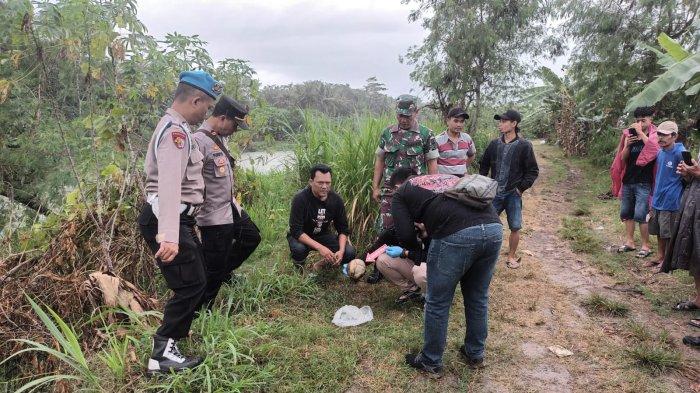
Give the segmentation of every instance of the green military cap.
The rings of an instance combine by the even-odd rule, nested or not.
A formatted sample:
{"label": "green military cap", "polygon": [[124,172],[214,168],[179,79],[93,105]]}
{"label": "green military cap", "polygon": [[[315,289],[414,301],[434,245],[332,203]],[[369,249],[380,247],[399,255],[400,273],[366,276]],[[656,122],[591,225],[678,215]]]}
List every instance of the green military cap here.
{"label": "green military cap", "polygon": [[400,115],[410,116],[414,114],[418,109],[417,105],[418,101],[417,97],[407,94],[403,94],[398,97],[396,101],[396,113]]}

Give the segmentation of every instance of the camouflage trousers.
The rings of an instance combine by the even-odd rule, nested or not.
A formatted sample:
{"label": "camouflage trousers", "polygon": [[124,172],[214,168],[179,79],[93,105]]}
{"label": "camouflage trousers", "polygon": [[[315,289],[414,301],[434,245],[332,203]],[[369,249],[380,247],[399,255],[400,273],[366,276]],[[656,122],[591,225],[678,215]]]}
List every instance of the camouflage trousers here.
{"label": "camouflage trousers", "polygon": [[381,229],[386,229],[393,228],[393,220],[391,210],[391,206],[393,194],[393,191],[387,189],[383,189],[380,198],[380,212],[379,223]]}

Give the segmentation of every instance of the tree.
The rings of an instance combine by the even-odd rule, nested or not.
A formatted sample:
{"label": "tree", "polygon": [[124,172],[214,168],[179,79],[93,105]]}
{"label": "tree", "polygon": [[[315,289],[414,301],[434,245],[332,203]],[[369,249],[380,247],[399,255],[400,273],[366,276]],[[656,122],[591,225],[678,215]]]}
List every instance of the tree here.
{"label": "tree", "polygon": [[262,96],[269,105],[294,111],[298,109],[313,109],[333,117],[353,115],[357,112],[366,111],[379,114],[384,112],[390,107],[393,100],[383,93],[384,85],[370,78],[364,89],[355,89],[346,84],[336,84],[317,81],[308,81],[298,84],[292,84],[281,86],[266,86],[262,91]]}
{"label": "tree", "polygon": [[[572,51],[568,72],[572,80],[572,87],[580,103],[594,107],[608,125],[614,125],[623,114],[626,102],[664,70],[655,60],[653,52],[647,50],[646,43],[654,42],[660,34],[664,33],[691,51],[697,50],[699,37],[697,33],[699,27],[695,23],[700,7],[700,0],[671,1],[663,0],[648,0],[644,1],[628,0],[617,1],[605,0],[595,0],[583,2],[576,0],[560,0],[557,4],[562,21],[561,33],[573,42]],[[661,117],[673,117],[690,105],[687,97],[677,94],[660,103],[657,110]]]}
{"label": "tree", "polygon": [[367,79],[365,84],[364,89],[368,96],[368,104],[370,112],[375,113],[381,113],[387,109],[387,97],[384,92],[387,90],[384,83],[379,82],[375,75]]}
{"label": "tree", "polygon": [[473,109],[471,119],[471,130],[476,126],[486,98],[504,97],[526,78],[532,62],[525,59],[548,53],[554,55],[560,52],[561,46],[545,35],[548,10],[539,0],[524,0],[492,1],[488,0],[417,0],[418,8],[411,13],[409,20],[414,22],[423,17],[422,24],[429,33],[420,46],[412,47],[402,60],[414,66],[411,78],[420,83],[423,89],[431,94],[433,100],[429,107],[441,111],[445,116],[452,105],[458,105]]}
{"label": "tree", "polygon": [[256,77],[257,72],[253,69],[248,61],[242,59],[226,58],[218,63],[216,70],[216,74],[220,81],[224,83],[224,89],[226,94],[239,100],[250,102],[258,102],[260,98],[260,82]]}

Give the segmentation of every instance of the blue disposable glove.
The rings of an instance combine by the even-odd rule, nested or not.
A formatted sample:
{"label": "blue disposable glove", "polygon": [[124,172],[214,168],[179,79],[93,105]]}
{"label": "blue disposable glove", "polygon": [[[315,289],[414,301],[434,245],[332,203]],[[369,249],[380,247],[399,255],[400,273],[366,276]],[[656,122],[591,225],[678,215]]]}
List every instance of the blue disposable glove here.
{"label": "blue disposable glove", "polygon": [[398,246],[390,246],[386,248],[385,253],[391,257],[400,257],[403,252],[403,248],[402,248]]}

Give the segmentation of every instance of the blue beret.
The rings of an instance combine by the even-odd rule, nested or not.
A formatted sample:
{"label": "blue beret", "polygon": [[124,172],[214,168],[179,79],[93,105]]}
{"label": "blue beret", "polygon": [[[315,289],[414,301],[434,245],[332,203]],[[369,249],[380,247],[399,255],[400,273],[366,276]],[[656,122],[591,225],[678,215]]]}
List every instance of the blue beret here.
{"label": "blue beret", "polygon": [[214,99],[215,99],[221,94],[223,89],[222,84],[216,81],[211,75],[204,71],[200,70],[195,70],[193,71],[185,71],[180,74],[179,79],[179,83],[183,83],[189,85],[202,91]]}

